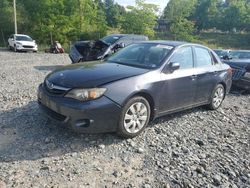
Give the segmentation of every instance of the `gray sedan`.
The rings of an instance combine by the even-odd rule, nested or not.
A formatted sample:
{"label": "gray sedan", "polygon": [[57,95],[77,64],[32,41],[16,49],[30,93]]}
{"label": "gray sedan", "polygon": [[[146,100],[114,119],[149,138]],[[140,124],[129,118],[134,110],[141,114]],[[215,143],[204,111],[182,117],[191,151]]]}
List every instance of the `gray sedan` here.
{"label": "gray sedan", "polygon": [[220,107],[226,95],[230,89],[232,81],[232,69],[226,64],[222,63],[219,57],[211,50],[204,46],[188,43],[168,41],[149,41],[130,45],[112,56],[105,61],[99,61],[88,63],[81,63],[63,67],[53,72],[46,77],[44,83],[39,86],[38,95],[38,101],[42,109],[50,116],[62,122],[69,124],[72,128],[78,132],[116,132],[123,137],[130,138],[138,135],[145,129],[149,121],[161,116],[191,108],[204,105],[214,110]]}

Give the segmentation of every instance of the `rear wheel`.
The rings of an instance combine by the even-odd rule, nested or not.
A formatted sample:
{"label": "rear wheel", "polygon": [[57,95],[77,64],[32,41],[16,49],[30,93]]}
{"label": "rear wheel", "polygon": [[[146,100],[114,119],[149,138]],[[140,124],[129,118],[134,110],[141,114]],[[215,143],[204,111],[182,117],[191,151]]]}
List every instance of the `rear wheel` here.
{"label": "rear wheel", "polygon": [[118,127],[118,129],[117,133],[121,136],[125,138],[132,138],[138,135],[145,129],[148,124],[150,117],[150,106],[148,102],[145,98],[141,97],[135,97],[131,99],[130,99],[124,107],[121,115]]}
{"label": "rear wheel", "polygon": [[214,110],[218,109],[221,105],[224,99],[225,95],[225,89],[223,85],[222,84],[218,84],[215,88],[212,94],[211,101],[209,105],[208,104],[209,109]]}

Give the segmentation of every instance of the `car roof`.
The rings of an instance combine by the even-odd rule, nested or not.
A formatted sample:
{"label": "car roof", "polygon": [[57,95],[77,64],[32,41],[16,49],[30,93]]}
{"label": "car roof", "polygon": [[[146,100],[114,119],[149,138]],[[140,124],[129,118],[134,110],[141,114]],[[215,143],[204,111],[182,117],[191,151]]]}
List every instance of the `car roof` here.
{"label": "car roof", "polygon": [[30,37],[28,35],[20,34],[13,34],[16,36],[27,36]]}
{"label": "car roof", "polygon": [[190,43],[183,41],[175,41],[159,40],[156,40],[152,41],[144,41],[139,43],[155,44],[167,45],[169,46],[176,47],[184,45],[193,45],[205,47],[205,46],[200,45],[198,44]]}
{"label": "car roof", "polygon": [[249,54],[250,50],[231,50],[231,52],[248,52]]}
{"label": "car roof", "polygon": [[112,34],[107,36],[120,37],[133,36],[140,36],[147,37],[143,35],[129,34]]}

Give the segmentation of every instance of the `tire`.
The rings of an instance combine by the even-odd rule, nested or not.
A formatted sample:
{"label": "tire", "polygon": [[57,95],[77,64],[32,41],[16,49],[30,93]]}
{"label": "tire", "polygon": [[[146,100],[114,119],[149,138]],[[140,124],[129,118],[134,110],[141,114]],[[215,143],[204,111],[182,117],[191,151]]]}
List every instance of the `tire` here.
{"label": "tire", "polygon": [[124,107],[121,114],[118,126],[117,134],[122,137],[125,138],[132,138],[138,135],[147,127],[150,117],[151,111],[149,103],[145,98],[139,96],[137,97],[131,98]]}
{"label": "tire", "polygon": [[16,49],[16,45],[14,45],[14,52],[18,52],[17,47]]}
{"label": "tire", "polygon": [[211,94],[211,99],[210,103],[207,107],[212,110],[214,110],[218,109],[221,105],[225,97],[225,89],[223,85],[222,84],[218,84],[213,91],[212,96]]}

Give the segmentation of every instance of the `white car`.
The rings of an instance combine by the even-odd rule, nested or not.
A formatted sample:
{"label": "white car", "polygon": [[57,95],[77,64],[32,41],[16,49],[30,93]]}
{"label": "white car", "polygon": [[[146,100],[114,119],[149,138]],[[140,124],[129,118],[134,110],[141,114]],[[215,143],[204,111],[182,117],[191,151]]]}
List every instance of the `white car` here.
{"label": "white car", "polygon": [[36,52],[38,51],[38,47],[36,43],[32,38],[27,35],[18,34],[14,34],[10,36],[8,40],[8,46],[11,51],[11,49],[15,51],[15,52],[20,51],[31,51]]}

